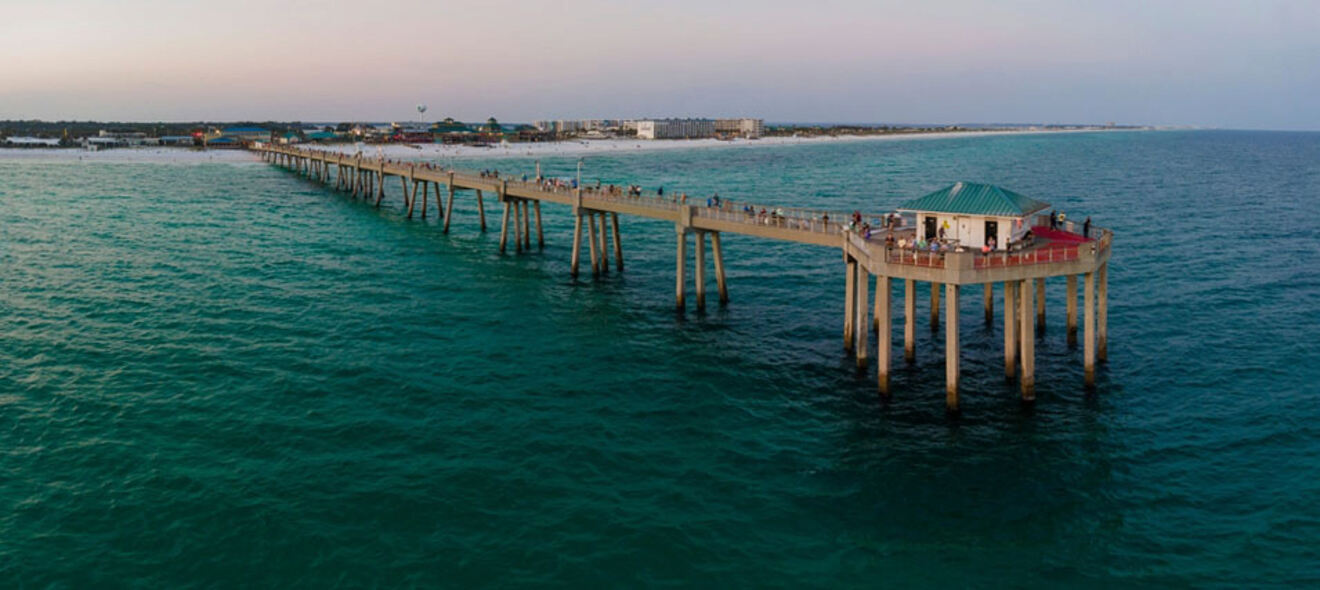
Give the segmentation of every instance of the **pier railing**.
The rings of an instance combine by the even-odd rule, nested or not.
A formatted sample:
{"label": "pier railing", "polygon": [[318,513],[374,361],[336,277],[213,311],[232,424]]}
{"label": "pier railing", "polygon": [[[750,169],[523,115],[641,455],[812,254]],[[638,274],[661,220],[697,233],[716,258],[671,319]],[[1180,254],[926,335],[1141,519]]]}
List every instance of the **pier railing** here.
{"label": "pier railing", "polygon": [[[852,221],[853,214],[840,211],[831,211],[818,209],[758,206],[750,203],[721,199],[719,206],[695,206],[694,215],[698,217],[762,226],[778,227],[787,229],[827,234],[839,234],[847,230],[862,231]],[[887,215],[862,214],[862,220],[876,220],[882,224]],[[878,225],[873,231],[878,233],[883,231]]]}
{"label": "pier railing", "polygon": [[[879,237],[874,236],[869,240],[862,240],[870,253],[883,248],[883,258],[887,263],[936,268],[945,268],[947,258],[955,257],[961,260],[968,259],[972,262],[966,266],[975,269],[1061,263],[1076,261],[1088,256],[1095,256],[1108,252],[1112,239],[1112,230],[1092,226],[1091,230],[1098,237],[1074,244],[1043,244],[1037,247],[1016,251],[999,250],[986,252],[966,248],[950,251],[932,251],[910,247],[889,246],[884,241],[883,234]],[[961,261],[957,266],[965,266]]]}

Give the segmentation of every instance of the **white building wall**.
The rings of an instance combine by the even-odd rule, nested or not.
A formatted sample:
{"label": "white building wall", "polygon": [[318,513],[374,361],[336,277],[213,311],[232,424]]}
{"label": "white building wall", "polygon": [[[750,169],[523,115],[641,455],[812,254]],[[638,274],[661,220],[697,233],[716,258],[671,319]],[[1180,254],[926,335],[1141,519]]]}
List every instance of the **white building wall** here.
{"label": "white building wall", "polygon": [[957,239],[962,246],[978,251],[986,242],[985,221],[996,221],[998,226],[996,233],[996,249],[1002,250],[1010,239],[1014,225],[1020,218],[989,216],[959,215],[944,213],[918,212],[916,218],[918,237],[927,238],[925,231],[925,221],[927,217],[933,216],[937,219],[936,236],[939,228],[946,226],[946,239]]}
{"label": "white building wall", "polygon": [[656,121],[637,121],[637,137],[640,139],[657,139],[656,132]]}

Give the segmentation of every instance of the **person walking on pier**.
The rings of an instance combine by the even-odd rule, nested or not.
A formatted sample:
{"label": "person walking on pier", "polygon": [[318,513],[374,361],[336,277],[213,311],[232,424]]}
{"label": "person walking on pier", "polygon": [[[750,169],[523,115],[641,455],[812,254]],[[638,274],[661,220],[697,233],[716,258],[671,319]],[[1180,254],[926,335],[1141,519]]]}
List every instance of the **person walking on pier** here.
{"label": "person walking on pier", "polygon": [[1056,210],[1051,210],[1049,216],[1049,224],[1051,230],[1057,229],[1058,223],[1058,218]]}
{"label": "person walking on pier", "polygon": [[1083,227],[1083,237],[1089,239],[1089,233],[1091,225],[1091,220],[1090,216],[1087,216],[1084,222]]}

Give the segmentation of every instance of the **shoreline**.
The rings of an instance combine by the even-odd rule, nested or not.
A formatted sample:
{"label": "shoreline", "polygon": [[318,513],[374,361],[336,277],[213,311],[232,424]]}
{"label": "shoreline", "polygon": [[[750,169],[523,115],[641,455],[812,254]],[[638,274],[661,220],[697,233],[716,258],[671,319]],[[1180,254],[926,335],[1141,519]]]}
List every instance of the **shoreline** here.
{"label": "shoreline", "polygon": [[[403,159],[452,158],[461,159],[563,157],[598,155],[613,155],[687,149],[750,149],[764,147],[815,145],[842,142],[932,140],[971,137],[988,137],[1133,131],[1147,131],[1153,129],[1020,129],[1000,131],[943,131],[939,132],[799,137],[771,137],[754,140],[727,141],[711,139],[657,140],[615,139],[502,144],[491,147],[433,144],[366,144],[363,150],[364,156]],[[0,162],[11,161],[134,163],[163,163],[254,162],[259,161],[250,151],[237,149],[207,150],[150,146],[111,149],[93,152],[75,148],[0,148]],[[352,154],[357,150],[356,144],[299,144],[303,146]]]}

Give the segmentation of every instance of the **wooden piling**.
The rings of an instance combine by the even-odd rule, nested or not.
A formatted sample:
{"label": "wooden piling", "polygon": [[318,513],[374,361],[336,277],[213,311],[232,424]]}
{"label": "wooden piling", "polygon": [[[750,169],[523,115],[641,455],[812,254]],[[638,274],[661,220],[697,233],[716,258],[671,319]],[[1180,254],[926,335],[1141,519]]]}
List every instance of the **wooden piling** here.
{"label": "wooden piling", "polygon": [[681,312],[685,310],[685,281],[684,272],[686,252],[686,230],[680,226],[677,229],[677,249],[676,290],[676,306],[678,311]]}
{"label": "wooden piling", "polygon": [[1005,376],[1008,381],[1013,380],[1016,374],[1018,339],[1017,341],[1017,318],[1018,314],[1016,298],[1017,281],[1007,281],[1003,283],[1004,299],[1004,360]]}
{"label": "wooden piling", "polygon": [[523,225],[522,221],[523,209],[521,201],[516,199],[510,199],[505,195],[501,195],[501,199],[506,200],[506,204],[512,206],[513,212],[514,240],[515,246],[515,250],[520,253],[523,249]]}
{"label": "wooden piling", "polygon": [[1083,314],[1084,318],[1083,337],[1083,343],[1085,384],[1087,388],[1093,388],[1095,384],[1096,339],[1095,272],[1085,274],[1083,292]]}
{"label": "wooden piling", "polygon": [[[424,220],[427,218],[429,205],[429,199],[430,183],[426,180],[421,181],[422,189],[421,218]],[[414,186],[414,198],[416,194],[416,189]]]}
{"label": "wooden piling", "polygon": [[[486,215],[484,209],[483,195],[482,190],[478,189],[475,191],[476,195],[476,199],[479,211],[481,231],[484,232],[487,230]],[[451,178],[452,180],[452,173]]]}
{"label": "wooden piling", "polygon": [[854,281],[857,290],[855,306],[857,317],[854,323],[855,328],[854,332],[856,340],[855,347],[855,356],[858,368],[863,369],[867,368],[869,347],[868,338],[870,333],[869,308],[869,295],[868,291],[870,280],[869,273],[863,265],[859,264],[854,266],[857,275]]}
{"label": "wooden piling", "polygon": [[1030,402],[1035,400],[1034,384],[1035,380],[1034,370],[1035,366],[1035,343],[1036,335],[1034,301],[1032,290],[1033,282],[1030,278],[1019,282],[1018,293],[1021,304],[1020,316],[1021,320],[1021,327],[1019,333],[1021,368],[1020,382],[1023,401]]}
{"label": "wooden piling", "polygon": [[407,204],[407,219],[412,219],[416,205],[417,197],[418,184],[416,180],[412,178],[411,185],[411,194],[409,194],[405,184],[405,200]]}
{"label": "wooden piling", "polygon": [[510,209],[510,205],[507,201],[503,201],[503,210],[499,248],[500,253],[502,254],[506,252],[509,225]]}
{"label": "wooden piling", "polygon": [[984,284],[984,308],[985,322],[987,326],[993,326],[994,318],[994,282],[988,282]]}
{"label": "wooden piling", "polygon": [[574,226],[571,259],[570,275],[574,278],[578,278],[579,272],[580,256],[582,232],[582,211],[574,210]]}
{"label": "wooden piling", "polygon": [[844,342],[844,349],[851,352],[854,348],[854,323],[856,315],[855,309],[856,303],[856,289],[855,285],[857,261],[850,256],[846,255],[845,280],[845,297],[844,330],[843,336]]}
{"label": "wooden piling", "polygon": [[946,336],[945,340],[946,350],[946,410],[955,413],[959,411],[959,404],[960,352],[958,327],[959,297],[959,286],[955,284],[946,284],[945,288],[946,310]]}
{"label": "wooden piling", "polygon": [[890,393],[890,378],[889,374],[891,362],[892,335],[891,316],[891,282],[889,276],[876,276],[875,311],[877,327],[877,386],[880,394],[887,397]]}
{"label": "wooden piling", "polygon": [[712,252],[714,261],[719,301],[721,305],[726,305],[729,301],[725,275],[725,270],[722,252],[720,232],[710,232]]}
{"label": "wooden piling", "polygon": [[698,312],[705,311],[705,232],[701,231],[694,231],[695,247],[695,271],[694,275],[696,298],[696,308]]}
{"label": "wooden piling", "polygon": [[609,263],[608,234],[605,221],[605,212],[600,212],[595,215],[595,223],[598,228],[599,247],[600,257],[600,270],[601,274],[609,274]]}
{"label": "wooden piling", "polygon": [[1077,334],[1077,276],[1071,274],[1066,277],[1066,332],[1067,342],[1069,346],[1075,346]]}
{"label": "wooden piling", "polygon": [[940,292],[941,284],[936,282],[931,282],[930,309],[930,327],[933,333],[939,329],[940,300],[941,295]]}
{"label": "wooden piling", "polygon": [[[610,215],[612,230],[614,253],[617,271],[622,272],[624,269],[618,216],[617,213],[611,212]],[[539,207],[538,209],[538,237],[539,233]]]}
{"label": "wooden piling", "polygon": [[522,231],[522,245],[524,250],[530,251],[530,235],[531,221],[530,223],[531,210],[529,201],[525,199],[519,199],[519,205],[521,209]]}
{"label": "wooden piling", "polygon": [[544,248],[544,243],[541,212],[540,204],[540,200],[536,200],[534,203],[535,218],[537,238],[539,248]]}
{"label": "wooden piling", "polygon": [[588,210],[586,220],[589,232],[590,254],[593,276],[599,276],[600,272],[599,249],[599,245],[594,218],[594,213]]}
{"label": "wooden piling", "polygon": [[1035,279],[1036,299],[1036,328],[1038,332],[1044,333],[1046,324],[1046,319],[1045,278]]}
{"label": "wooden piling", "polygon": [[915,362],[915,325],[916,303],[916,281],[912,279],[906,279],[905,282],[904,354],[906,363],[911,363]]}
{"label": "wooden piling", "polygon": [[443,229],[444,233],[448,233],[452,216],[452,211],[455,197],[454,172],[449,172],[448,177],[447,189],[448,197],[445,213],[443,217],[444,221]]}
{"label": "wooden piling", "polygon": [[1107,306],[1107,261],[1100,266],[1098,273],[1097,313],[1098,317],[1097,336],[1097,360],[1102,363],[1107,362],[1107,319],[1108,315]]}

